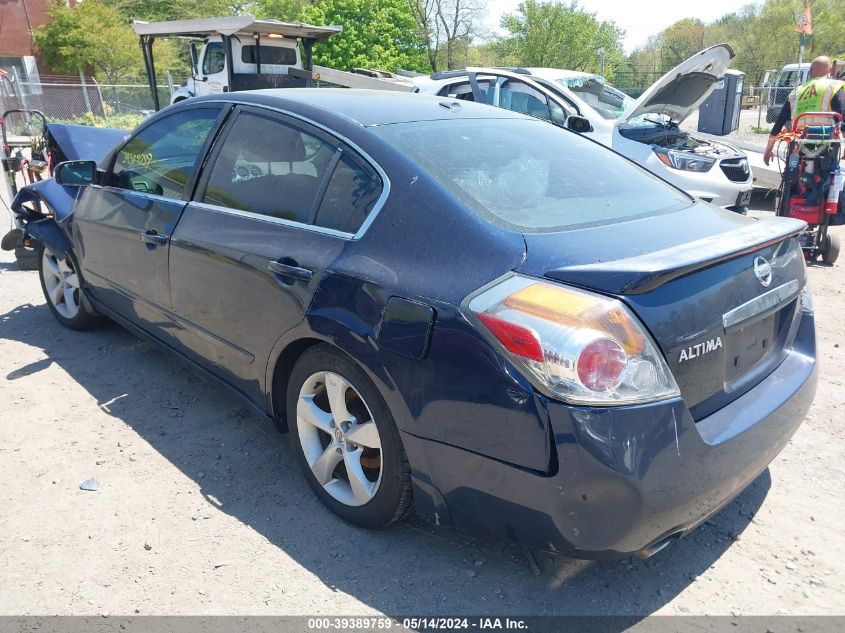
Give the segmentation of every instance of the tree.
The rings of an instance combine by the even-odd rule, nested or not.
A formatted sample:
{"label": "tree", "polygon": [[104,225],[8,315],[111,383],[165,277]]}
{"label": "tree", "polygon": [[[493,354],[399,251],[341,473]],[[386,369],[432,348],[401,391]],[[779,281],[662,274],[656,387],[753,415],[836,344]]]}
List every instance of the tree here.
{"label": "tree", "polygon": [[310,0],[255,0],[247,9],[259,19],[271,19],[289,22],[295,22],[301,20],[303,11],[305,7],[315,3]]}
{"label": "tree", "polygon": [[246,3],[233,0],[100,0],[104,4],[117,10],[127,22],[135,19],[149,21],[163,21],[207,17],[216,17],[244,13],[247,7]]}
{"label": "tree", "polygon": [[106,6],[98,0],[86,0],[74,8],[67,8],[62,5],[56,5],[49,10],[50,21],[34,32],[35,40],[48,65],[61,72],[72,74],[83,68],[91,67],[97,75],[106,78],[109,83],[116,83],[126,75],[143,73],[143,61],[137,38],[120,13],[112,7]]}
{"label": "tree", "polygon": [[302,20],[317,25],[343,25],[342,33],[315,45],[315,63],[343,70],[350,70],[356,67],[375,67],[393,71],[399,68],[414,70],[424,70],[427,66],[425,45],[420,37],[412,14],[406,0],[321,0],[319,4],[303,6]]}
{"label": "tree", "polygon": [[510,33],[498,42],[500,50],[509,63],[517,65],[549,67],[592,72],[599,72],[603,64],[606,77],[612,77],[614,69],[625,60],[621,42],[624,32],[611,21],[599,21],[594,14],[581,9],[576,0],[568,4],[559,1],[543,2],[536,0],[526,0],[518,6],[517,13],[503,15],[500,25]]}
{"label": "tree", "polygon": [[425,45],[431,71],[436,72],[440,63],[440,57],[445,55],[445,65],[449,70],[458,67],[458,54],[463,52],[463,57],[467,59],[472,41],[481,34],[478,25],[484,9],[481,4],[475,4],[470,0],[406,0],[414,17],[419,35]]}
{"label": "tree", "polygon": [[671,52],[667,65],[663,70],[667,71],[704,48],[708,29],[702,21],[696,18],[684,18],[667,27],[662,34],[662,45]]}
{"label": "tree", "polygon": [[[650,74],[654,69],[665,73],[679,62],[705,47],[720,43],[728,43],[736,54],[731,66],[746,73],[746,85],[760,85],[767,70],[780,69],[784,64],[797,62],[798,53],[798,36],[793,31],[793,26],[798,15],[803,8],[803,0],[767,0],[758,4],[749,4],[708,24],[694,19],[681,20],[650,39],[630,55],[629,62],[635,74]],[[843,52],[842,34],[845,29],[845,7],[842,0],[813,0],[814,34],[807,38],[804,61],[808,62],[817,55],[837,56]],[[655,58],[659,62],[652,69]]]}

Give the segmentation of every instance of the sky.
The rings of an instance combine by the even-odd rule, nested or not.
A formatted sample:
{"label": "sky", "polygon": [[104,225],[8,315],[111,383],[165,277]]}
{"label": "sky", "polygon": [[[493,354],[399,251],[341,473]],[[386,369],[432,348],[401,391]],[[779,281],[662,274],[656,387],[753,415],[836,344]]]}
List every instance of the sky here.
{"label": "sky", "polygon": [[[696,17],[706,22],[711,21],[735,10],[747,3],[746,0],[709,0],[700,3],[681,0],[580,0],[581,7],[590,12],[595,13],[600,20],[612,20],[626,32],[624,47],[627,54],[645,42],[650,35],[657,33],[678,20],[687,17]],[[493,32],[500,32],[499,25],[500,16],[504,13],[514,12],[521,0],[488,0],[484,3],[487,8],[486,27]]]}

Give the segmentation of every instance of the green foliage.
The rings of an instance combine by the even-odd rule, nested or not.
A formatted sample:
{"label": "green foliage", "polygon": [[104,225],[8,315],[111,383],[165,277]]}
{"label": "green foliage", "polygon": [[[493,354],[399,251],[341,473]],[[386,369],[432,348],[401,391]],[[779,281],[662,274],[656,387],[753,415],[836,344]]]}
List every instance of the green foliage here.
{"label": "green foliage", "polygon": [[315,3],[308,0],[257,0],[250,5],[248,10],[259,19],[271,19],[289,22],[295,22],[300,20],[305,7]]}
{"label": "green foliage", "polygon": [[104,4],[115,9],[127,20],[163,21],[207,17],[216,17],[236,14],[243,11],[244,6],[235,0],[110,0],[100,0]]}
{"label": "green foliage", "polygon": [[57,70],[71,74],[78,72],[80,68],[90,67],[110,82],[116,82],[120,77],[139,72],[142,67],[141,56],[136,38],[120,13],[112,7],[106,6],[98,0],[87,0],[72,10],[58,3],[49,10],[51,21],[35,31],[35,40],[47,63]]}
{"label": "green foliage", "polygon": [[604,76],[612,77],[614,69],[624,61],[621,39],[625,33],[612,22],[599,21],[595,15],[582,9],[575,0],[569,3],[553,1],[526,0],[519,5],[516,13],[503,15],[500,25],[510,33],[498,42],[498,49],[507,64],[529,66],[550,67],[599,73],[601,64],[600,50],[604,50]]}
{"label": "green foliage", "polygon": [[316,64],[332,67],[341,70],[350,70],[355,67],[379,68],[392,71],[401,68],[412,70],[425,70],[428,65],[425,48],[406,0],[321,0],[319,4],[303,6],[302,20],[317,25],[343,25],[342,33],[316,45],[314,59]]}
{"label": "green foliage", "polygon": [[87,112],[80,116],[72,119],[65,120],[61,119],[51,120],[51,123],[56,123],[82,125],[86,125],[96,127],[108,127],[122,129],[132,130],[147,118],[147,115],[131,113],[112,114],[108,118],[100,116],[95,116],[92,112]]}
{"label": "green foliage", "polygon": [[[695,52],[713,44],[726,43],[732,47],[736,55],[731,66],[746,73],[746,85],[761,85],[767,70],[780,69],[784,64],[797,62],[799,37],[792,29],[796,19],[803,8],[803,0],[766,0],[758,4],[749,4],[709,24],[687,18],[672,25],[633,52],[628,61],[639,72],[651,71],[662,74]],[[806,38],[804,61],[808,61],[819,55],[828,55],[837,59],[843,48],[842,38],[845,27],[845,2],[841,0],[814,0],[812,5],[814,34]]]}
{"label": "green foliage", "polygon": [[[145,75],[142,52],[139,47],[138,40],[124,14],[105,0],[86,0],[73,8],[65,7],[63,3],[56,4],[49,11],[51,20],[34,32],[36,43],[48,65],[60,72],[71,74],[90,68],[101,83],[118,83],[125,78]],[[179,68],[178,47],[174,42],[162,41],[156,44],[156,69],[162,77],[167,70]]]}

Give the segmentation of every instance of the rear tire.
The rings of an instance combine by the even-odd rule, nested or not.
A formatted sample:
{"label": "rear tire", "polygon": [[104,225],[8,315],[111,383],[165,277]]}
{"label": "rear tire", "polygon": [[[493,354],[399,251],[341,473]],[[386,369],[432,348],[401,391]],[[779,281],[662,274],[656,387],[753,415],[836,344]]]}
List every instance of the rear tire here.
{"label": "rear tire", "polygon": [[79,271],[79,265],[71,250],[63,256],[56,255],[49,246],[45,245],[39,251],[38,268],[41,285],[48,307],[58,322],[69,329],[78,330],[90,329],[98,324],[99,320],[98,316],[88,308],[87,302],[83,297],[84,282]]}
{"label": "rear tire", "polygon": [[821,250],[822,260],[825,264],[832,265],[837,261],[839,255],[840,245],[838,237],[829,233],[825,237]]}
{"label": "rear tire", "polygon": [[322,344],[308,349],[296,363],[291,373],[286,400],[287,419],[293,448],[307,481],[323,504],[345,521],[364,528],[380,528],[399,520],[410,510],[412,499],[409,464],[393,418],[373,383],[353,361],[329,345]]}

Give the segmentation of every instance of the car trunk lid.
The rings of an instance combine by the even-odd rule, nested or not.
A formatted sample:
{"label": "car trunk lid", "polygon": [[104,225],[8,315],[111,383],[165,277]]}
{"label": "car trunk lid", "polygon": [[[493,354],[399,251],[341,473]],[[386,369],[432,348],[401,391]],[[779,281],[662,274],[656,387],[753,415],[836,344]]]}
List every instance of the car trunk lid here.
{"label": "car trunk lid", "polygon": [[[678,212],[609,225],[555,233],[526,233],[527,256],[518,271],[617,296],[637,314],[661,349],[695,419],[706,416],[753,387],[783,360],[793,341],[798,323],[798,296],[805,283],[803,256],[794,236],[804,228],[804,222],[779,218],[750,219],[700,203]],[[609,251],[611,258],[600,257]]]}

